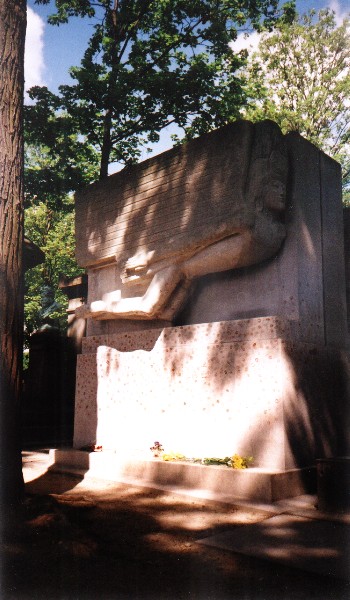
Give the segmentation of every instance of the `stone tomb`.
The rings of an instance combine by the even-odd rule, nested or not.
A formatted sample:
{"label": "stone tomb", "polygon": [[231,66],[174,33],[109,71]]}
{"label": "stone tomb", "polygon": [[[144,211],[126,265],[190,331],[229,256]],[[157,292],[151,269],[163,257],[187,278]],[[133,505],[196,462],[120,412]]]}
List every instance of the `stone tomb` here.
{"label": "stone tomb", "polygon": [[297,134],[282,135],[275,124],[238,122],[116,174],[81,191],[76,198],[77,259],[88,273],[88,297],[78,316],[87,318],[87,332],[78,361],[75,415],[74,448],[97,444],[122,456],[148,459],[150,447],[156,439],[168,450],[191,456],[253,455],[255,468],[278,472],[314,466],[316,459],[348,453],[347,426],[347,333],[340,166]]}

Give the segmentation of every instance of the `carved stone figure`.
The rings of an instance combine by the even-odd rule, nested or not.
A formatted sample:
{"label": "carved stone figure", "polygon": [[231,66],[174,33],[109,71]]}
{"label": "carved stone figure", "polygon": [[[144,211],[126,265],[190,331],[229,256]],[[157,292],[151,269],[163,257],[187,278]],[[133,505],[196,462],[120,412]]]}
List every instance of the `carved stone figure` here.
{"label": "carved stone figure", "polygon": [[[274,256],[282,245],[285,235],[283,217],[285,208],[288,161],[284,138],[277,125],[268,120],[254,125],[247,121],[239,121],[121,172],[111,177],[100,210],[109,231],[103,231],[103,224],[94,228],[93,203],[84,193],[77,197],[77,215],[80,225],[83,217],[92,219],[87,237],[90,245],[85,246],[82,238],[78,239],[78,260],[82,266],[100,266],[114,259],[121,280],[101,298],[79,309],[79,316],[94,317],[98,319],[153,319],[172,320],[184,302],[191,281],[198,276],[254,265]],[[90,198],[95,198],[99,188],[90,187]]]}

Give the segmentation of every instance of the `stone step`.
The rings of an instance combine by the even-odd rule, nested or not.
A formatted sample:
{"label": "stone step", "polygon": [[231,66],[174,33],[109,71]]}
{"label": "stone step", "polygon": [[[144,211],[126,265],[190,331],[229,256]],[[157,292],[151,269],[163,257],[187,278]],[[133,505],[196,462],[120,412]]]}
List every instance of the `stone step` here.
{"label": "stone step", "polygon": [[304,469],[294,469],[286,471],[274,471],[258,468],[250,468],[242,470],[233,469],[223,466],[210,466],[177,461],[167,462],[160,459],[142,460],[135,458],[126,458],[109,451],[97,452],[89,452],[71,449],[56,449],[49,452],[53,463],[51,470],[55,470],[74,473],[114,481],[120,481],[130,478],[150,487],[160,485],[170,486],[182,489],[210,492],[228,497],[259,502],[269,503],[291,497],[314,492],[316,485],[315,469],[311,467]]}

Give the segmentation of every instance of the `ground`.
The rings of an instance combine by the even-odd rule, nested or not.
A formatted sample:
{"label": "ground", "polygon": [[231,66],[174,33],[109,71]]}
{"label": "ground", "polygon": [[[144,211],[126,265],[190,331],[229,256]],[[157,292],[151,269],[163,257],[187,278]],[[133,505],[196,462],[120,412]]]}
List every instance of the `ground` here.
{"label": "ground", "polygon": [[263,511],[239,508],[138,487],[91,479],[80,480],[71,475],[48,472],[27,483],[27,496],[23,511],[23,524],[8,532],[2,551],[2,600],[110,600],[119,599],[142,600],[146,599],[251,600],[342,600],[349,597],[349,585],[345,582],[278,565],[274,563],[198,544],[199,540],[220,531],[226,531],[236,523],[244,524],[260,521],[268,517]]}

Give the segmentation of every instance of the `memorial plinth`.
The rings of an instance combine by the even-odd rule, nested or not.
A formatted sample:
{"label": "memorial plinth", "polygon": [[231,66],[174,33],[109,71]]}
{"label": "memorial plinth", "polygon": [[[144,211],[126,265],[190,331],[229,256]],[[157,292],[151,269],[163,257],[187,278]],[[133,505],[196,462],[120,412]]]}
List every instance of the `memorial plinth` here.
{"label": "memorial plinth", "polygon": [[339,387],[341,365],[329,351],[316,345],[295,341],[295,323],[271,317],[176,327],[87,338],[83,344],[83,354],[78,357],[76,408],[75,447],[79,448],[94,443],[121,453],[147,457],[153,440],[160,440],[167,448],[190,457],[227,456],[237,453],[254,457],[254,466],[283,470],[313,464],[314,457],[337,452],[338,436],[341,417],[334,405],[329,407],[329,399]]}
{"label": "memorial plinth", "polygon": [[[82,353],[78,358],[74,444],[75,448],[96,444],[119,455],[145,459],[154,440],[159,440],[166,449],[193,457],[224,456],[238,453],[254,457],[254,467],[281,472],[315,466],[315,459],[348,453],[348,374],[347,333],[340,166],[295,133],[281,137],[271,123],[257,130],[250,124],[221,130],[146,162],[83,191],[77,201],[77,256],[87,269],[89,284],[87,303],[80,314],[88,319]],[[241,133],[244,137],[243,150],[237,150]],[[214,156],[220,140],[220,161]],[[261,134],[268,131],[266,144]],[[225,136],[234,140],[224,145]]]}

